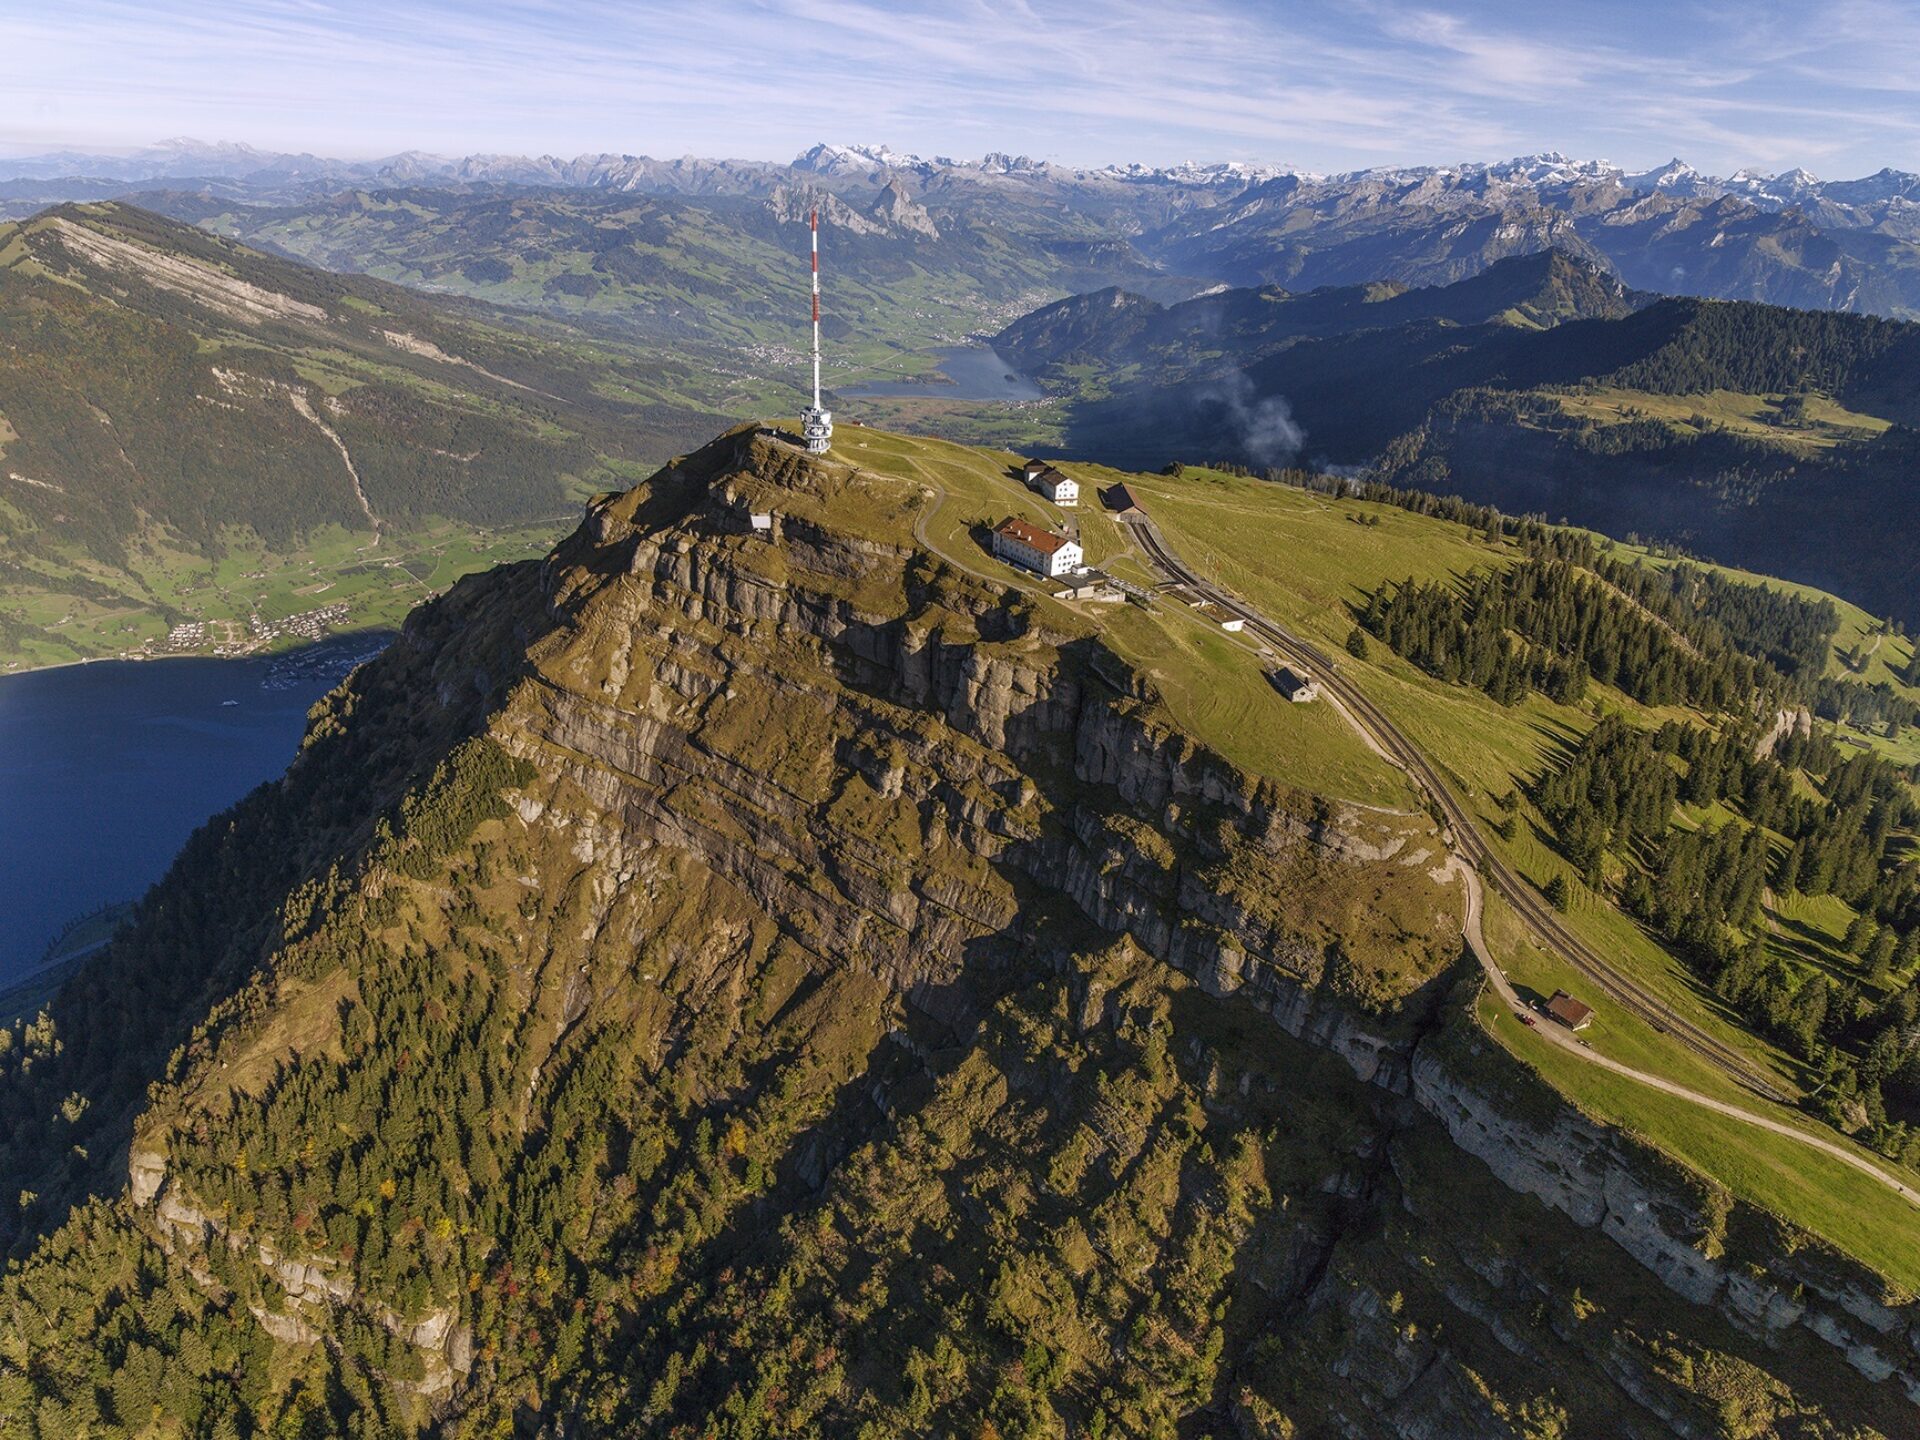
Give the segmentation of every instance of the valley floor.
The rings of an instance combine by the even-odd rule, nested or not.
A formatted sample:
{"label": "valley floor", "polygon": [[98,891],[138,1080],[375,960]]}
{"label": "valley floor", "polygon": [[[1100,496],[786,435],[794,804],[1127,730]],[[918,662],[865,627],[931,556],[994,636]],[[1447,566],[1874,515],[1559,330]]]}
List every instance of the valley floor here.
{"label": "valley floor", "polygon": [[145,659],[184,655],[230,657],[275,652],[344,632],[396,628],[412,609],[467,574],[544,554],[572,522],[568,519],[494,529],[444,522],[416,530],[385,530],[378,536],[330,527],[293,551],[273,552],[249,534],[232,535],[222,556],[213,560],[159,546],[143,547],[124,570],[87,560],[33,561],[0,582],[0,673],[101,659]]}

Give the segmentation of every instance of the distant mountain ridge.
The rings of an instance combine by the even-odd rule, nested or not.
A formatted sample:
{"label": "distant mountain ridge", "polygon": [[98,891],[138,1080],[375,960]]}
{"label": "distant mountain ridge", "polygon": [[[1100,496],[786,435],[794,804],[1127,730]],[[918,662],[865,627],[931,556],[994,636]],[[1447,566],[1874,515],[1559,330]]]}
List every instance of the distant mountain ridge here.
{"label": "distant mountain ridge", "polygon": [[[809,188],[831,193],[864,223],[891,188],[925,209],[923,236],[930,243],[960,227],[987,227],[1032,246],[1099,244],[1132,267],[1238,286],[1279,284],[1293,291],[1387,279],[1413,285],[1449,284],[1511,256],[1559,247],[1609,269],[1634,289],[1908,317],[1920,316],[1920,175],[1889,168],[1862,178],[1825,181],[1802,169],[1712,177],[1678,159],[1641,171],[1549,152],[1489,163],[1383,167],[1335,174],[1257,163],[1077,166],[998,152],[975,159],[918,156],[881,145],[815,144],[788,162],[599,153],[571,157],[484,154],[450,157],[414,152],[356,161],[176,140],[125,155],[62,153],[0,161],[0,216],[23,216],[48,203],[175,189],[220,206],[295,208],[325,204],[345,191],[407,189],[479,194],[519,188],[771,203],[779,193]],[[1085,274],[1059,291],[1088,288]]]}
{"label": "distant mountain ridge", "polygon": [[833,347],[826,383],[838,384],[837,365],[863,355],[887,368],[899,354],[960,342],[970,332],[995,329],[1053,295],[1116,284],[1178,297],[1205,287],[1169,276],[1129,246],[1106,242],[1090,223],[1041,216],[1034,234],[983,221],[963,206],[934,202],[897,175],[877,192],[831,188],[816,176],[788,172],[758,195],[602,191],[563,187],[351,188],[293,206],[248,205],[196,192],[168,191],[136,196],[136,203],[257,247],[338,271],[367,273],[399,284],[582,320],[661,342],[767,347],[752,370],[765,373],[804,342],[808,214],[820,213],[826,274],[823,323]]}
{"label": "distant mountain ridge", "polygon": [[925,158],[880,145],[816,143],[788,162],[684,156],[673,160],[616,152],[583,153],[570,158],[489,153],[448,156],[413,150],[369,159],[343,159],[265,150],[241,143],[209,143],[180,138],[125,152],[52,151],[29,156],[0,157],[0,176],[18,179],[73,177],[137,181],[191,178],[270,181],[292,176],[325,176],[358,183],[418,183],[427,181],[577,184],[587,188],[621,188],[632,180],[665,176],[750,175],[788,170],[830,177],[864,177],[884,170],[927,175],[942,171],[975,170],[985,174],[1102,177],[1117,179],[1243,185],[1291,172],[1284,166],[1230,162],[1153,167],[1136,164],[1081,168],[995,152],[974,160],[945,157]]}
{"label": "distant mountain ridge", "polygon": [[1498,262],[1478,275],[1448,286],[1410,287],[1392,282],[1324,288],[1297,295],[1277,286],[1217,290],[1168,306],[1115,288],[1067,298],[1025,316],[995,337],[996,348],[1033,372],[1071,359],[1120,366],[1137,363],[1176,370],[1223,355],[1238,369],[1293,341],[1433,321],[1462,327],[1505,323],[1542,328],[1570,319],[1618,318],[1655,301],[1658,296],[1632,291],[1596,265],[1563,250],[1551,249]]}
{"label": "distant mountain ridge", "polygon": [[1885,167],[1871,176],[1826,182],[1800,166],[1771,175],[1745,167],[1724,178],[1698,171],[1678,157],[1646,171],[1632,171],[1602,159],[1580,160],[1552,151],[1489,162],[1468,161],[1447,165],[1390,165],[1343,172],[1322,172],[1283,164],[1238,161],[1080,166],[993,151],[977,159],[911,154],[883,144],[813,144],[789,162],[687,156],[671,160],[620,152],[583,153],[570,158],[477,152],[455,157],[414,150],[368,159],[346,159],[260,149],[248,144],[176,138],[128,151],[102,152],[63,149],[0,159],[0,177],[19,179],[74,177],[130,181],[194,178],[267,181],[298,177],[325,177],[360,183],[476,182],[572,184],[587,188],[633,188],[636,182],[669,179],[701,185],[720,175],[747,177],[788,170],[835,178],[868,178],[888,171],[930,176],[952,171],[1065,180],[1187,184],[1245,189],[1286,178],[1302,185],[1417,184],[1448,190],[1533,190],[1546,195],[1585,185],[1612,184],[1636,193],[1706,198],[1734,195],[1771,211],[1816,201],[1849,210],[1910,206],[1920,213],[1920,174]]}

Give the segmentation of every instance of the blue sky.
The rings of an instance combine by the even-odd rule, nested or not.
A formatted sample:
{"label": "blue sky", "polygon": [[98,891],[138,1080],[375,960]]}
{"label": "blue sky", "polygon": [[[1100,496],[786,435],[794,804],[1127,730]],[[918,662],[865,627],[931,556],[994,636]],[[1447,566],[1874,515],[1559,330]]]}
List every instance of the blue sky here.
{"label": "blue sky", "polygon": [[715,0],[706,4],[365,0],[0,0],[0,151],[128,147],[179,134],[351,157],[398,151],[697,154],[786,159],[815,140],[883,142],[920,153],[972,156],[996,149],[1078,163],[1244,159],[1328,169],[1512,155],[1546,148],[1645,168],[1677,153],[1705,170],[1802,165],[1831,178],[1920,165],[1920,5],[1910,0],[1838,0],[1827,4],[1675,0],[1293,4],[1216,0],[957,0],[942,5],[842,0]]}

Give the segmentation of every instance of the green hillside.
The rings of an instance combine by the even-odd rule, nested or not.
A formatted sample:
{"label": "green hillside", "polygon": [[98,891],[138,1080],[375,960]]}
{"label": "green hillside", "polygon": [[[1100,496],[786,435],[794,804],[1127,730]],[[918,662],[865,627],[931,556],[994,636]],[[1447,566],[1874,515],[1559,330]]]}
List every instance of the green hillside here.
{"label": "green hillside", "polygon": [[64,207],[0,230],[0,537],[0,664],[164,650],[172,626],[212,625],[217,644],[250,644],[250,629],[350,597],[348,624],[391,623],[452,573],[543,546],[581,495],[631,475],[712,426],[705,406],[718,388],[688,356],[664,360],[556,330],[542,331],[475,306],[431,300],[377,281],[332,276],[122,205]]}
{"label": "green hillside", "polygon": [[[1322,647],[1436,760],[1516,866],[1540,889],[1559,878],[1573,887],[1571,922],[1721,1041],[1743,1052],[1791,1094],[1820,1093],[1829,1120],[1910,1163],[1909,1134],[1920,1118],[1920,1065],[1910,1066],[1870,1103],[1858,1086],[1894,1072],[1867,1055],[1890,1027],[1903,1035],[1920,992],[1920,875],[1912,843],[1920,818],[1912,768],[1920,732],[1920,673],[1911,672],[1915,647],[1843,601],[1750,574],[1678,565],[1672,556],[1566,531],[1543,532],[1586,558],[1603,626],[1617,626],[1653,672],[1697,650],[1713,663],[1694,698],[1645,691],[1624,672],[1610,683],[1587,676],[1579,699],[1561,700],[1532,687],[1501,700],[1461,678],[1426,672],[1372,638],[1365,660],[1346,652],[1370,597],[1411,580],[1455,593],[1473,575],[1521,570],[1535,546],[1515,523],[1411,493],[1336,484],[1323,492],[1186,466],[1178,476],[1134,475],[1071,464],[1086,493],[1123,479],[1193,563]],[[1731,739],[1772,721],[1772,708],[1804,706],[1836,720],[1838,749],[1791,767],[1797,792],[1824,797],[1851,755],[1878,754],[1888,841],[1844,902],[1823,887],[1814,898],[1783,884],[1725,943],[1759,943],[1779,1007],[1811,980],[1832,991],[1830,1020],[1813,1036],[1770,1023],[1749,996],[1733,1004],[1710,983],[1727,974],[1728,956],[1661,932],[1627,905],[1629,868],[1613,860],[1589,883],[1564,854],[1565,819],[1547,816],[1532,797],[1607,715],[1651,733],[1669,722]],[[1162,656],[1149,663],[1177,719],[1243,764],[1258,765],[1260,741],[1281,754],[1272,771],[1336,790],[1344,762],[1304,743],[1296,707],[1235,712],[1233,665],[1200,672]],[[996,460],[938,442],[910,442],[903,457],[919,468],[930,447],[954,492],[928,537],[963,537],[1010,503]],[[1848,1224],[1832,1192],[1860,1198],[1842,1176],[1816,1166],[1785,1201],[1771,1178],[1777,1147],[1763,1135],[1737,1138],[1727,1173],[1747,1175],[1751,1198]],[[1603,1051],[1737,1100],[1743,1092],[1642,1023],[1623,1015],[1593,1042]],[[1092,562],[1147,580],[1132,533],[1095,509],[1075,517]],[[1672,833],[1743,824],[1760,814],[1737,794],[1731,801],[1676,806]],[[1727,1143],[1710,1115],[1665,1136],[1689,1157]],[[1537,954],[1517,929],[1506,941],[1513,961],[1577,988],[1579,975]],[[1605,1086],[1609,1116],[1640,1129],[1654,1126],[1658,1108],[1621,1107],[1618,1087]],[[1876,1255],[1905,1269],[1904,1205],[1883,1214],[1903,1237]],[[1763,819],[1770,867],[1784,863],[1790,842]],[[891,457],[894,442],[863,434],[858,453]],[[1844,659],[1869,648],[1885,668],[1855,672]],[[1637,864],[1657,871],[1659,835],[1641,847]],[[1893,735],[1878,717],[1880,696],[1892,701]],[[1389,792],[1343,789],[1357,798],[1393,803]],[[1122,644],[1131,620],[1108,625],[1109,643]],[[1844,804],[1831,809],[1837,834],[1865,818],[1842,820]],[[1250,680],[1260,667],[1241,654],[1236,667]],[[1872,952],[1882,932],[1893,942],[1886,958]],[[1628,599],[1621,584],[1644,586],[1645,599]],[[1609,566],[1622,576],[1599,590]]]}
{"label": "green hillside", "polygon": [[792,355],[803,341],[808,212],[821,208],[825,295],[823,323],[833,351],[829,383],[926,370],[931,350],[998,327],[1050,296],[1104,284],[1156,285],[1166,279],[1126,246],[1108,241],[1096,222],[1055,211],[1024,227],[995,223],[992,207],[962,206],[933,217],[899,187],[874,199],[844,200],[794,179],[768,194],[683,196],[527,189],[349,191],[321,203],[287,207],[220,206],[193,196],[154,196],[149,202],[215,231],[338,271],[367,273],[418,288],[466,295],[599,325],[617,334]]}
{"label": "green hillside", "polygon": [[1653,536],[1715,559],[1815,584],[1875,611],[1920,626],[1920,570],[1912,547],[1863,543],[1865,516],[1911,510],[1920,388],[1920,326],[1862,316],[1634,294],[1574,258],[1551,253],[1500,261],[1469,281],[1425,289],[1358,287],[1295,296],[1268,290],[1223,291],[1165,309],[1108,295],[1077,297],[1034,313],[998,339],[1058,396],[1050,443],[1138,468],[1212,457],[1265,468],[1304,460],[1373,466],[1388,480],[1623,534]]}
{"label": "green hillside", "polygon": [[[1372,595],[1394,593],[1407,580],[1458,593],[1467,577],[1526,565],[1525,548],[1513,539],[1489,546],[1483,528],[1406,512],[1400,504],[1319,494],[1190,468],[1179,479],[1144,477],[1133,483],[1171,533],[1222,580],[1322,644],[1439,763],[1519,867],[1542,888],[1559,876],[1572,885],[1571,920],[1614,953],[1632,956],[1649,977],[1699,1011],[1702,1023],[1748,1047],[1787,1083],[1811,1091],[1822,1076],[1800,1068],[1810,1056],[1740,1035],[1748,1024],[1700,985],[1718,966],[1621,913],[1630,871],[1612,860],[1590,885],[1566,856],[1568,817],[1544,814],[1533,801],[1541,778],[1558,772],[1603,716],[1624,717],[1648,734],[1670,721],[1737,736],[1761,703],[1793,705],[1826,693],[1818,678],[1838,650],[1853,651],[1866,617],[1853,608],[1754,576],[1726,576],[1749,595],[1802,598],[1833,608],[1814,620],[1816,666],[1777,698],[1763,702],[1743,687],[1730,711],[1658,697],[1652,705],[1589,678],[1587,694],[1570,704],[1531,688],[1501,701],[1466,675],[1433,674],[1369,635],[1364,660],[1345,652]],[[1748,933],[1795,984],[1815,978],[1846,991],[1846,1012],[1812,1049],[1823,1066],[1826,1040],[1850,1034],[1864,1047],[1876,1013],[1901,1025],[1918,955],[1909,941],[1916,877],[1910,843],[1895,839],[1857,909],[1825,897],[1816,905],[1783,887],[1763,904]],[[1905,806],[1912,826],[1912,710],[1894,740],[1843,725],[1830,765],[1862,753],[1880,753],[1900,768],[1886,774],[1891,815]],[[1673,815],[1674,833],[1739,825],[1756,813],[1739,797],[1728,803],[1679,805]],[[1656,593],[1666,593],[1670,558],[1603,541],[1605,561],[1648,576]],[[1594,1040],[1602,1048],[1624,1042],[1641,1056],[1667,1051],[1665,1066],[1686,1060],[1649,1030],[1627,1023]],[[1877,973],[1866,954],[1884,918],[1902,969]],[[1914,651],[1910,642],[1887,635],[1881,647],[1904,672]],[[1776,831],[1767,838],[1771,862],[1783,862],[1789,845]],[[1843,942],[1863,912],[1866,936],[1852,951]],[[1892,683],[1892,696],[1911,707],[1920,688]],[[1659,853],[1657,834],[1635,854],[1642,861]],[[1690,634],[1711,635],[1714,625],[1683,620]],[[1796,775],[1795,790],[1815,796],[1821,788]],[[1843,698],[1868,689],[1859,678],[1848,678]],[[1634,611],[1620,610],[1620,622],[1633,629]],[[1574,979],[1563,966],[1553,988]],[[1675,759],[1677,780],[1692,771]]]}
{"label": "green hillside", "polygon": [[1523,179],[1543,159],[1551,172],[1558,157],[1535,156],[1488,167],[1389,168],[1327,177],[1283,175],[1216,212],[1187,216],[1149,236],[1142,247],[1166,263],[1244,286],[1277,284],[1300,290],[1367,281],[1386,274],[1441,286],[1479,273],[1517,255],[1559,247],[1613,273],[1631,287],[1666,293],[1913,318],[1920,313],[1920,258],[1901,198],[1882,197],[1891,225],[1808,192],[1784,204],[1756,204],[1732,182],[1707,182],[1699,192],[1675,191],[1593,166]]}

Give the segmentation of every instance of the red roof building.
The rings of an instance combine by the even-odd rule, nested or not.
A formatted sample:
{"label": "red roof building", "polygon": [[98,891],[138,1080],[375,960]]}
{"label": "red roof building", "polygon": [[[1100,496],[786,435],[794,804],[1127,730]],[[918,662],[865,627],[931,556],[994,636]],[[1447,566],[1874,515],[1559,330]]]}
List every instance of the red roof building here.
{"label": "red roof building", "polygon": [[1058,535],[1016,517],[1009,517],[993,530],[992,543],[994,555],[1048,577],[1071,573],[1082,568],[1083,553],[1079,544],[1069,538]]}

